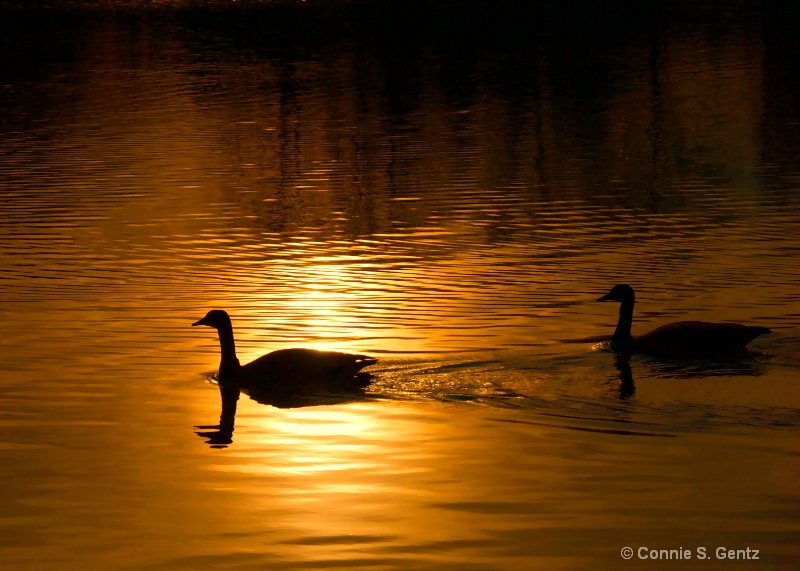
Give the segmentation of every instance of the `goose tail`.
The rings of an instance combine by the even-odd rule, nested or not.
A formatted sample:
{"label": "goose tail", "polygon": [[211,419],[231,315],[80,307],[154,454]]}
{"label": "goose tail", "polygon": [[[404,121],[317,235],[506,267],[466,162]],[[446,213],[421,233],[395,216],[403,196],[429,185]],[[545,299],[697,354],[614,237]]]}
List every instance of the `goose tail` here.
{"label": "goose tail", "polygon": [[772,333],[772,331],[770,328],[759,326],[749,326],[747,329],[749,336],[750,341],[761,335]]}

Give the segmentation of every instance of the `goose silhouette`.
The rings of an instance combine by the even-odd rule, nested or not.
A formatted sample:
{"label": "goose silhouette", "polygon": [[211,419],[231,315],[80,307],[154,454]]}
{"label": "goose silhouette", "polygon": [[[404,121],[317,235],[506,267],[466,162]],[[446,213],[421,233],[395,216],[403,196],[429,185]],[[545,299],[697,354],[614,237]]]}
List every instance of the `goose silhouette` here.
{"label": "goose silhouette", "polygon": [[624,284],[614,286],[607,294],[597,299],[598,302],[616,301],[621,303],[618,323],[611,342],[611,349],[620,352],[632,352],[669,357],[709,357],[746,352],[746,347],[755,337],[772,332],[769,328],[758,326],[749,326],[733,323],[714,323],[698,321],[684,321],[666,324],[640,336],[632,336],[631,331],[635,294],[631,286]]}
{"label": "goose silhouette", "polygon": [[228,313],[223,310],[211,310],[203,318],[192,324],[193,326],[204,325],[215,328],[218,333],[221,351],[221,358],[218,376],[220,383],[234,383],[242,388],[265,392],[286,392],[316,390],[357,388],[368,385],[372,376],[368,373],[359,371],[365,367],[376,363],[377,359],[364,355],[299,348],[278,350],[264,355],[245,365],[241,365],[236,355],[232,324]]}

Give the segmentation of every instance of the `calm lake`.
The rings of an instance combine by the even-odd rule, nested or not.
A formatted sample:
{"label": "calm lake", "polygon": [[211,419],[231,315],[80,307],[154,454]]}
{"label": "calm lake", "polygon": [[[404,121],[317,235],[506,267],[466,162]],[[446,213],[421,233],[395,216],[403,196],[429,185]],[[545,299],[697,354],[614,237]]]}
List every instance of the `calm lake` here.
{"label": "calm lake", "polygon": [[[4,571],[354,569],[377,570],[592,570],[657,569],[794,570],[800,568],[800,50],[796,30],[798,11],[753,3],[566,3],[561,8],[475,2],[100,3],[93,8],[47,1],[2,9],[0,175],[0,566]],[[215,307],[230,312],[242,363],[279,348],[306,347],[364,353],[378,358],[373,383],[361,394],[313,394],[286,402],[258,402],[243,394],[220,421],[219,347],[214,330],[190,325]],[[724,360],[621,359],[606,347],[617,320],[618,304],[594,302],[618,282],[637,289],[634,334],[685,319],[764,325],[773,331],[753,341],[750,356]]]}

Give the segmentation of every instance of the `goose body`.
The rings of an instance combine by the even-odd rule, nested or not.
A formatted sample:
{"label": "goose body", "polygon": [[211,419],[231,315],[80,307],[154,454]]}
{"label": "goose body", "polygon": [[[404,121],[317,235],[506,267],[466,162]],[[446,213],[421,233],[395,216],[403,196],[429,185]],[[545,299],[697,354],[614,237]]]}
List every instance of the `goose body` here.
{"label": "goose body", "polygon": [[771,332],[770,328],[730,323],[716,323],[697,321],[682,321],[661,326],[645,334],[638,336],[632,336],[631,331],[635,292],[630,286],[622,284],[613,287],[611,291],[596,301],[615,301],[620,302],[619,320],[611,342],[611,348],[616,351],[632,352],[671,357],[702,357],[744,352],[748,344],[757,337]]}
{"label": "goose body", "polygon": [[333,388],[353,388],[367,385],[371,376],[367,373],[360,373],[361,369],[377,362],[377,359],[364,355],[299,348],[278,350],[264,355],[242,366],[236,356],[232,325],[229,315],[224,310],[211,310],[203,318],[191,325],[206,325],[216,329],[219,337],[221,352],[219,379],[222,383],[234,382],[243,387],[269,391],[284,392],[298,390]]}

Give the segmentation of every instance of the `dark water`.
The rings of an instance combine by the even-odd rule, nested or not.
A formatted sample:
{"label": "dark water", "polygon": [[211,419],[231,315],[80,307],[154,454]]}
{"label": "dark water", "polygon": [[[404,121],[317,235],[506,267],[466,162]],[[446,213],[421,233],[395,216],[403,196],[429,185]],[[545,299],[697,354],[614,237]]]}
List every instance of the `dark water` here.
{"label": "dark water", "polygon": [[[800,425],[800,67],[791,11],[736,2],[710,7],[673,4],[495,8],[477,2],[461,4],[162,5],[105,4],[97,9],[3,10],[0,196],[0,457],[0,566],[4,569],[695,569],[795,569],[800,563],[799,431]],[[363,352],[379,357],[374,384],[362,395],[318,395],[274,406],[240,397],[234,425],[219,429],[221,394],[209,380],[219,360],[214,332],[189,326],[213,307],[231,312],[243,363],[273,349],[300,346]],[[639,356],[622,363],[601,344],[612,333],[618,308],[593,300],[621,281],[637,288],[636,332],[684,318],[771,326],[747,358],[724,361],[670,361]],[[692,559],[652,561],[639,558],[638,549],[691,549]],[[761,551],[758,560],[717,558],[718,548]],[[630,562],[619,555],[625,545],[638,552]]]}

